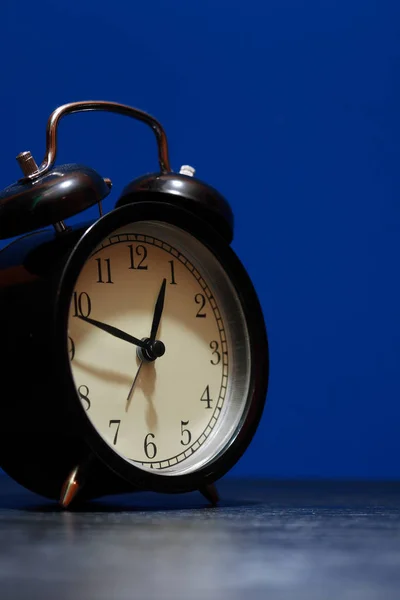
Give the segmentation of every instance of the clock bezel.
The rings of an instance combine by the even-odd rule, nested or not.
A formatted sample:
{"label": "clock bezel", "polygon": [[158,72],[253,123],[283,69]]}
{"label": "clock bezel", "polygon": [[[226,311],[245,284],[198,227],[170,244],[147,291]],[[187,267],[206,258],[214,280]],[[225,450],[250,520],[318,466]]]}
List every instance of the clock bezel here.
{"label": "clock bezel", "polygon": [[[162,201],[143,201],[117,208],[103,216],[88,228],[74,247],[63,269],[57,290],[57,301],[55,309],[55,351],[59,359],[61,383],[65,390],[64,397],[76,425],[77,435],[83,438],[93,453],[114,472],[136,488],[166,493],[174,493],[191,491],[212,483],[219,479],[234,466],[247,449],[258,427],[266,401],[269,375],[269,354],[266,327],[261,307],[253,285],[240,260],[225,240],[203,220],[185,209]],[[83,266],[96,247],[115,230],[138,221],[161,221],[180,228],[192,235],[209,249],[222,265],[238,295],[248,330],[250,351],[250,378],[245,411],[230,441],[211,461],[199,469],[186,474],[169,476],[144,470],[127,461],[112,449],[99,433],[86,414],[75,386],[68,354],[68,318],[70,302],[75,285]]]}

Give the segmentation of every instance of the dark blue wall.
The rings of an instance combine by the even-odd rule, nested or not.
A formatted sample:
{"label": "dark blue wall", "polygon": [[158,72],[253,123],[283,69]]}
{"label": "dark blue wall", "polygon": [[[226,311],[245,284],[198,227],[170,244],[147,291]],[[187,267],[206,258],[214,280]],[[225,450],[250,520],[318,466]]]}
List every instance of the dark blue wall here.
{"label": "dark blue wall", "polygon": [[[298,2],[294,0],[183,0],[134,2],[126,0],[106,2],[88,0],[3,2],[1,43],[0,186],[4,187],[20,176],[13,156],[29,148],[40,161],[44,152],[44,131],[48,115],[58,104],[81,99],[107,99],[135,105],[158,116],[169,134],[174,169],[185,163],[196,165],[198,176],[219,188],[229,199],[237,216],[235,248],[255,281],[267,318],[271,349],[271,381],[267,408],[258,435],[234,474],[288,477],[400,477],[400,313],[399,264],[400,236],[400,118],[400,4],[394,0],[331,0]],[[157,167],[153,135],[142,126],[113,115],[92,114],[68,117],[61,125],[59,162],[85,162],[115,181],[114,193],[106,203],[111,208],[123,184],[139,174]]]}

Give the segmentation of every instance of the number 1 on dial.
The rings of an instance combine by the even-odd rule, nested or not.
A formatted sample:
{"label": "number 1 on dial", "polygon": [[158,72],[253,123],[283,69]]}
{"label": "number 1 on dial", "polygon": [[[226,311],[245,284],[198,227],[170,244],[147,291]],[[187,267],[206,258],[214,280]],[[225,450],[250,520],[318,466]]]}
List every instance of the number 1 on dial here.
{"label": "number 1 on dial", "polygon": [[175,274],[174,262],[175,261],[172,260],[168,261],[170,265],[171,275],[171,277],[170,284],[175,285],[176,285]]}

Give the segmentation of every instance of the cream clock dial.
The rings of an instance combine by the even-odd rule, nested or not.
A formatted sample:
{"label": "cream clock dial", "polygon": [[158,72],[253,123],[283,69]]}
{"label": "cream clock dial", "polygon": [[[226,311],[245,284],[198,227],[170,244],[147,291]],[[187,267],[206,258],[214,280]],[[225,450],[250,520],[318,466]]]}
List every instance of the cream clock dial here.
{"label": "cream clock dial", "polygon": [[[105,441],[122,457],[143,469],[156,469],[167,475],[181,474],[197,468],[218,453],[231,435],[245,409],[244,400],[248,384],[249,354],[244,320],[237,297],[222,267],[210,252],[192,236],[173,226],[155,222],[140,222],[114,232],[97,247],[85,264],[77,280],[70,304],[68,330],[70,364],[76,388],[87,416]],[[146,349],[157,310],[159,319],[152,347]]]}

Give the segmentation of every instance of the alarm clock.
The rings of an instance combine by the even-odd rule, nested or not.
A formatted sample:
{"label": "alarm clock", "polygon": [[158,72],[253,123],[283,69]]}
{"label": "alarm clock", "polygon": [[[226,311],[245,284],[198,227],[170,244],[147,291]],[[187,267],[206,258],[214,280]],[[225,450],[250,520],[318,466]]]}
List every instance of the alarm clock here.
{"label": "alarm clock", "polygon": [[[192,168],[184,165],[179,172],[171,171],[166,134],[158,121],[141,110],[113,102],[91,101],[66,104],[53,112],[48,120],[45,158],[39,166],[28,151],[17,156],[23,175],[20,180],[0,193],[0,239],[12,238],[0,253],[0,324],[2,351],[0,434],[0,467],[19,483],[35,493],[58,501],[65,509],[100,496],[137,491],[180,493],[199,490],[212,505],[219,501],[214,483],[231,469],[247,449],[257,429],[265,404],[269,373],[268,341],[262,310],[250,278],[231,246],[233,235],[233,213],[227,201],[217,190],[196,178]],[[111,181],[87,166],[75,164],[55,166],[58,122],[69,113],[97,110],[115,112],[149,124],[157,140],[159,171],[135,179],[125,187],[113,210],[103,215],[102,201],[111,191]],[[72,225],[68,219],[97,204],[99,217]]]}

